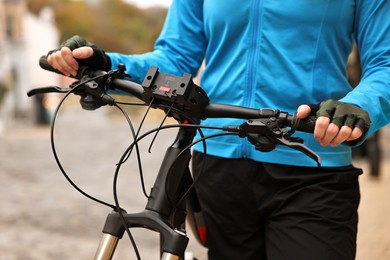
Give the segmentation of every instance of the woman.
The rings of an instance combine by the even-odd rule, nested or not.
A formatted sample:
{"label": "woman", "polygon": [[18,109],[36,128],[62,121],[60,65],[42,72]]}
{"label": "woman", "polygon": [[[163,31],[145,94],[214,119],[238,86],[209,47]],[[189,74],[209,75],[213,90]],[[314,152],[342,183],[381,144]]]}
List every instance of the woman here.
{"label": "woman", "polygon": [[[199,84],[208,94],[212,103],[224,103],[258,108],[269,107],[292,113],[297,110],[301,119],[313,112],[307,104],[320,104],[314,135],[299,133],[305,144],[322,157],[322,167],[318,168],[310,159],[298,152],[281,146],[268,153],[261,153],[245,140],[231,137],[221,137],[207,141],[207,155],[203,154],[202,146],[195,147],[193,162],[193,174],[199,174],[202,162],[204,171],[197,187],[208,230],[209,259],[354,259],[356,251],[357,213],[360,197],[358,180],[361,170],[353,167],[351,160],[351,149],[344,141],[356,143],[390,122],[390,1],[384,0],[289,0],[275,1],[253,0],[244,1],[228,0],[173,0],[165,24],[152,52],[136,55],[106,53],[95,46],[83,47],[90,44],[73,38],[48,56],[49,63],[67,75],[75,75],[79,65],[75,59],[104,70],[116,68],[119,63],[124,63],[133,80],[141,82],[150,65],[157,66],[162,72],[180,75],[184,73],[196,74],[203,61],[206,65]],[[362,80],[353,91],[348,83],[346,64],[354,39],[359,47],[363,71]],[[219,125],[221,120],[205,119],[205,125]],[[241,124],[237,119],[225,119],[223,125]],[[206,130],[204,134],[211,134],[216,130]]]}

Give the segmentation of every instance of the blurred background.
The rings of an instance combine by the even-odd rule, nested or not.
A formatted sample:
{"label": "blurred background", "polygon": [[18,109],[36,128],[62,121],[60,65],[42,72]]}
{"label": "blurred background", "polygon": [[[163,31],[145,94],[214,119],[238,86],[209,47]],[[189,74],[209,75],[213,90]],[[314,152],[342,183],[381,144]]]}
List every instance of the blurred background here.
{"label": "blurred background", "polygon": [[141,53],[152,49],[154,41],[160,32],[169,1],[160,1],[160,5],[156,5],[156,1],[139,1],[93,0],[81,1],[59,0],[0,0],[0,130],[15,122],[15,119],[21,119],[25,123],[45,123],[44,109],[56,102],[42,96],[31,99],[27,98],[26,93],[29,89],[47,84],[61,84],[62,78],[42,70],[37,66],[39,57],[56,48],[60,43],[76,34],[81,35],[104,50],[128,53]]}
{"label": "blurred background", "polygon": [[[53,158],[50,143],[50,123],[61,96],[50,94],[28,98],[26,94],[29,89],[51,85],[67,86],[69,79],[40,69],[38,62],[40,56],[55,48],[63,41],[78,33],[104,50],[128,53],[141,53],[151,50],[154,42],[160,31],[171,0],[84,0],[0,0],[0,206],[0,260],[23,259],[91,259],[97,246],[105,217],[110,210],[83,197],[72,188],[61,174]],[[126,122],[120,114],[109,108],[103,108],[93,112],[81,110],[77,98],[71,98],[65,102],[59,114],[55,133],[58,153],[65,168],[72,178],[86,191],[104,200],[112,201],[112,178],[116,162],[128,144],[129,130]],[[389,158],[390,130],[386,127],[370,139],[360,148],[354,150],[355,165],[363,168],[365,172],[361,178],[362,202],[361,200],[357,259],[390,259],[390,206],[387,199],[390,193]],[[139,177],[131,172],[137,172],[136,163],[130,160],[119,185],[119,190],[127,209],[138,211],[143,209],[146,199],[142,196]],[[150,152],[145,155],[145,181],[148,190],[153,183],[160,156],[174,134],[163,130]],[[136,229],[135,234],[143,259],[158,259],[158,235]],[[354,52],[351,57],[348,69],[352,85],[356,85],[360,75],[358,53]],[[120,244],[115,259],[136,259],[129,241],[125,238]],[[206,259],[205,249],[198,245],[190,233],[191,241],[188,249],[199,259]],[[148,117],[147,125],[160,125],[159,113],[154,113]],[[130,109],[134,122],[141,122],[142,109]]]}

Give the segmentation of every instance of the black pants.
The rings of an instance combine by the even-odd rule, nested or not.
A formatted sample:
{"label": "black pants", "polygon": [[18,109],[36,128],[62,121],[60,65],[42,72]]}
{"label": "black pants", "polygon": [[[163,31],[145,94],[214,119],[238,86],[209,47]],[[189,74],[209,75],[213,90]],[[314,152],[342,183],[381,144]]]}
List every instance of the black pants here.
{"label": "black pants", "polygon": [[195,152],[193,159],[193,172],[195,176],[202,172],[196,187],[207,227],[207,241],[209,249],[208,254],[210,260],[244,259],[257,260],[349,260],[355,259],[358,216],[357,211],[360,199],[360,195],[358,179],[362,171],[351,166],[338,168],[318,168],[296,167],[256,162],[251,160],[243,159],[230,159],[208,156]]}

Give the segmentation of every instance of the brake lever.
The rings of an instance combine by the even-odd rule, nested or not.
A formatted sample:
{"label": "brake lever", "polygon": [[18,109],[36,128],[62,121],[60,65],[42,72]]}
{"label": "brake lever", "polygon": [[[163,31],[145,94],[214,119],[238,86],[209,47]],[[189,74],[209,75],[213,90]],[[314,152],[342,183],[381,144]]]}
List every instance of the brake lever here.
{"label": "brake lever", "polygon": [[244,123],[237,129],[232,128],[232,131],[238,131],[240,137],[247,137],[250,142],[255,145],[256,149],[260,151],[266,152],[271,151],[276,148],[277,145],[283,145],[288,147],[299,151],[303,153],[316,162],[318,166],[321,166],[321,160],[319,156],[313,151],[311,149],[304,145],[302,139],[293,137],[291,136],[293,132],[282,126],[276,117],[272,117],[270,118],[266,118],[252,119],[248,120]]}
{"label": "brake lever", "polygon": [[316,162],[318,167],[322,166],[321,165],[321,160],[320,156],[313,151],[311,149],[304,145],[300,138],[292,138],[288,136],[287,134],[288,138],[285,138],[285,134],[280,137],[274,137],[274,141],[275,139],[279,144],[284,145],[292,149],[298,150],[299,151],[303,153]]}
{"label": "brake lever", "polygon": [[[55,86],[51,86],[40,88],[36,88],[26,92],[29,97],[39,94],[54,93],[61,93],[65,94],[74,89],[73,93],[80,96],[80,103],[83,109],[88,110],[94,110],[102,106],[107,105],[112,105],[116,102],[112,97],[108,95],[101,89],[100,84],[104,83],[103,84],[108,88],[113,79],[119,78],[122,79],[125,77],[131,77],[125,73],[125,68],[123,65],[119,65],[117,70],[113,70],[108,72],[102,72],[97,76],[89,75],[87,67],[82,67],[79,71],[83,71],[80,75],[86,75],[79,80],[71,83],[70,88],[62,88]],[[76,86],[81,86],[79,87],[76,90]]]}
{"label": "brake lever", "polygon": [[46,86],[48,87],[36,88],[32,89],[27,92],[28,97],[30,97],[38,94],[55,93],[66,93],[70,90],[67,88],[63,88],[56,86]]}

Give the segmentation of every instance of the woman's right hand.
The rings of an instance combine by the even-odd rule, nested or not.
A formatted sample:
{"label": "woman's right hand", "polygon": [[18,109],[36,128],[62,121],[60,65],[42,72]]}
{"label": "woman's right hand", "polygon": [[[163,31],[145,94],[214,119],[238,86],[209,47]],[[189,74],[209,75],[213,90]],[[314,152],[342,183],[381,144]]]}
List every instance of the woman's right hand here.
{"label": "woman's right hand", "polygon": [[104,51],[80,36],[76,35],[62,43],[58,49],[49,52],[47,58],[49,65],[56,69],[62,73],[67,76],[71,76],[76,77],[80,65],[84,65],[96,70],[100,70],[107,71],[111,69],[111,62],[110,58],[106,55]]}
{"label": "woman's right hand", "polygon": [[79,68],[79,62],[75,59],[86,59],[91,58],[95,51],[89,46],[87,46],[77,48],[72,51],[69,47],[63,47],[59,50],[51,52],[47,58],[49,64],[54,68],[58,70],[62,73],[67,76],[76,76]]}

